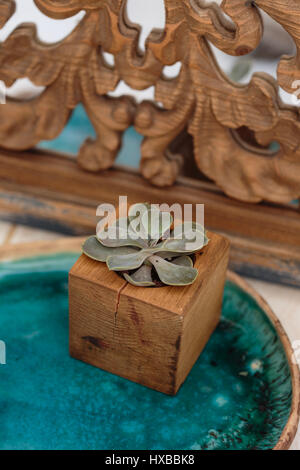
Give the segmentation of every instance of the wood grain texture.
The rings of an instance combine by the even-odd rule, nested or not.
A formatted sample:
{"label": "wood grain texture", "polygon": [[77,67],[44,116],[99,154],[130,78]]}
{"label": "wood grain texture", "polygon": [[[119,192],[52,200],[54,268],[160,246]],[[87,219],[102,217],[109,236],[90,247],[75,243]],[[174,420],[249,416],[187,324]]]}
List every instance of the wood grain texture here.
{"label": "wood grain texture", "polygon": [[[83,9],[86,14],[72,33],[58,44],[49,46],[38,39],[35,26],[27,24],[21,25],[0,45],[0,77],[9,87],[20,77],[28,77],[35,84],[46,88],[35,100],[20,102],[10,100],[0,108],[0,135],[2,146],[8,149],[22,150],[30,148],[43,139],[52,139],[58,135],[67,123],[72,111],[78,103],[83,103],[97,134],[96,140],[88,139],[81,148],[78,157],[78,164],[86,170],[97,172],[111,167],[120,147],[123,131],[133,124],[143,136],[141,170],[142,175],[154,184],[163,187],[173,185],[181,166],[179,156],[170,153],[170,145],[182,130],[187,128],[194,141],[194,157],[198,168],[228,195],[237,199],[255,203],[260,201],[287,202],[300,196],[300,127],[297,108],[284,105],[279,98],[278,85],[289,92],[296,91],[293,84],[300,76],[299,56],[300,38],[300,9],[298,0],[223,0],[222,5],[208,4],[203,0],[165,0],[166,22],[164,31],[153,31],[147,41],[145,54],[138,50],[139,26],[130,23],[126,13],[126,0],[69,0],[62,2],[54,0],[34,0],[43,13],[53,18],[68,18]],[[209,42],[226,53],[237,56],[250,53],[259,45],[263,32],[260,10],[264,11],[282,25],[295,41],[297,48],[297,56],[281,58],[278,70],[278,81],[263,73],[255,74],[248,85],[239,85],[229,80],[216,64]],[[113,91],[121,80],[137,91],[155,86],[155,102],[143,102],[139,104],[127,97],[113,98],[107,96],[107,92]],[[14,0],[1,0],[0,5],[0,28],[14,12]],[[180,60],[182,66],[178,78],[166,79],[163,69],[167,65],[172,65]],[[242,127],[250,129],[255,144],[236,138]],[[280,149],[273,153],[266,150],[272,141],[280,143]],[[104,51],[114,55],[114,67],[105,62]]]}
{"label": "wood grain texture", "polygon": [[25,242],[11,245],[0,246],[0,261],[3,262],[23,259],[27,258],[38,257],[46,255],[54,255],[66,253],[80,253],[82,244],[86,237],[65,237],[54,241],[52,240],[47,240],[31,242]]}
{"label": "wood grain texture", "polygon": [[[186,178],[180,178],[175,186],[167,190],[154,187],[146,182],[133,170],[117,167],[98,175],[91,173],[82,173],[72,159],[59,156],[49,152],[37,151],[22,153],[0,151],[0,182],[8,191],[10,182],[12,191],[19,187],[25,192],[51,197],[57,200],[93,207],[95,215],[96,207],[103,202],[112,203],[117,207],[119,202],[119,195],[127,195],[129,205],[144,200],[154,203],[166,203],[171,204],[175,202],[191,204],[204,203],[206,220],[207,225],[214,230],[221,230],[263,240],[300,246],[300,218],[297,209],[291,206],[246,204],[235,200],[229,200],[220,192],[216,191],[213,185],[208,186],[200,181],[196,181]],[[95,219],[86,222],[91,228]]]}
{"label": "wood grain texture", "polygon": [[176,394],[218,323],[221,312],[223,293],[229,254],[229,242],[223,237],[209,232],[210,243],[196,259],[195,265],[199,273],[195,283],[188,287],[135,288],[122,279],[115,273],[109,272],[104,264],[96,262],[82,255],[70,272],[69,282],[70,316],[70,354],[74,357],[146,386],[171,395]]}
{"label": "wood grain texture", "polygon": [[241,274],[290,285],[300,286],[300,261],[299,257],[300,243],[300,217],[296,207],[292,205],[283,205],[251,204],[229,199],[211,183],[189,178],[179,178],[175,185],[167,190],[163,188],[155,188],[144,180],[137,172],[123,168],[114,168],[99,175],[81,171],[72,158],[43,151],[15,152],[1,150],[0,155],[0,217],[4,220],[30,225],[67,234],[88,235],[95,232],[97,206],[102,202],[114,204],[117,208],[119,195],[127,195],[130,204],[144,200],[154,203],[169,203],[192,204],[201,203],[205,204],[205,223],[208,228],[225,235],[231,242],[230,266]]}

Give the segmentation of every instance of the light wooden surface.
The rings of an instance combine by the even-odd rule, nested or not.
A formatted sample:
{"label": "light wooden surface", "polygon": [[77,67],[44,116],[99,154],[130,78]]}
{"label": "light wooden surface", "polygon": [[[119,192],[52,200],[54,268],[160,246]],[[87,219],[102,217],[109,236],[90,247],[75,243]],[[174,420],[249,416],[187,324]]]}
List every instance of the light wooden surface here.
{"label": "light wooden surface", "polygon": [[[299,363],[300,359],[299,348],[300,350],[300,289],[286,287],[251,279],[246,279],[266,300],[277,315],[288,335],[292,343],[298,352],[297,357]],[[0,222],[0,242],[1,246],[8,244],[41,240],[50,241],[56,238],[58,239],[62,237],[61,234],[57,234],[40,230],[25,228],[21,226],[14,226],[8,223]],[[291,447],[291,450],[300,450],[300,426],[297,435]]]}

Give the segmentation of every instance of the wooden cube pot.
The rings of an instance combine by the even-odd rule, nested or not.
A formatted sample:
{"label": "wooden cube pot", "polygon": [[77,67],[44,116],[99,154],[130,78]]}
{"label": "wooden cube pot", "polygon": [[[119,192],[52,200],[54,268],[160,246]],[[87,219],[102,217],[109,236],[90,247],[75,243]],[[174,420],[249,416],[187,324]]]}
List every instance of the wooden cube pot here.
{"label": "wooden cube pot", "polygon": [[70,353],[72,357],[128,379],[167,394],[174,395],[183,383],[217,325],[220,318],[224,286],[229,255],[229,242],[223,237],[209,232],[210,243],[196,256],[195,265],[199,274],[193,285],[184,287],[141,288],[132,286],[114,272],[109,271],[105,263],[100,263],[82,255],[70,271],[69,278],[69,287]]}

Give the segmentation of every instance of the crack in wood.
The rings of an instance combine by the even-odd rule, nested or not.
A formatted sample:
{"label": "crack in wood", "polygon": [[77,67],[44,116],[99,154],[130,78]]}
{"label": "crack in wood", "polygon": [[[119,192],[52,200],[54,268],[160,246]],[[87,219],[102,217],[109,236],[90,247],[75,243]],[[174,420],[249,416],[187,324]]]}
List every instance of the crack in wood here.
{"label": "crack in wood", "polygon": [[125,282],[119,290],[117,294],[116,304],[115,308],[114,317],[113,336],[114,340],[115,338],[115,331],[117,327],[117,320],[118,312],[120,301],[122,291],[123,291],[128,284],[128,283],[126,280]]}

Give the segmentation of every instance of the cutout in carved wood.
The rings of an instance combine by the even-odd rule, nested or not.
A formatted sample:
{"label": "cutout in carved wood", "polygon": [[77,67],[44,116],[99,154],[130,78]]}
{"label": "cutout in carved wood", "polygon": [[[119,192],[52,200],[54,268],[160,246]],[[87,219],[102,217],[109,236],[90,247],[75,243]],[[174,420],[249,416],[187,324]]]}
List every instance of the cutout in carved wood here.
{"label": "cutout in carved wood", "polygon": [[[126,0],[35,0],[37,7],[51,18],[67,18],[84,9],[85,15],[71,34],[59,43],[50,45],[44,44],[38,39],[35,26],[31,24],[20,25],[0,46],[0,78],[10,87],[18,78],[27,77],[36,85],[45,87],[45,91],[35,99],[21,102],[10,99],[6,105],[0,107],[0,131],[1,145],[7,149],[26,150],[41,141],[55,138],[63,129],[77,103],[83,103],[97,134],[96,140],[88,139],[79,150],[78,163],[82,168],[94,172],[110,168],[113,164],[121,144],[123,132],[132,125],[143,135],[141,169],[143,176],[157,186],[169,186],[175,182],[180,166],[180,156],[171,154],[169,148],[174,139],[185,129],[193,136],[194,156],[198,168],[228,195],[244,201],[257,202],[264,200],[276,202],[288,202],[300,195],[300,125],[298,108],[282,103],[278,92],[279,86],[289,93],[295,92],[295,84],[300,78],[300,4],[298,0],[223,0],[222,5],[208,4],[203,0],[165,0],[166,24],[164,31],[154,30],[147,39],[144,52],[138,47],[140,28],[131,23],[126,14]],[[260,10],[272,17],[292,36],[298,51],[294,57],[283,56],[278,65],[277,81],[266,73],[255,73],[247,86],[233,83],[220,71],[212,52],[210,43],[227,54],[238,56],[248,54],[260,44],[263,32]],[[115,89],[121,80],[134,89],[141,90],[155,86],[155,102],[145,101],[139,104],[129,97],[112,98],[106,95]],[[14,12],[14,0],[1,0],[0,5],[0,28],[4,25]],[[178,62],[182,63],[179,75],[172,79],[164,77],[163,69]],[[246,144],[240,137],[240,129],[248,128],[257,145]],[[273,152],[263,150],[273,141],[278,141],[280,148]],[[114,56],[114,62],[111,66],[105,58],[105,52]]]}

